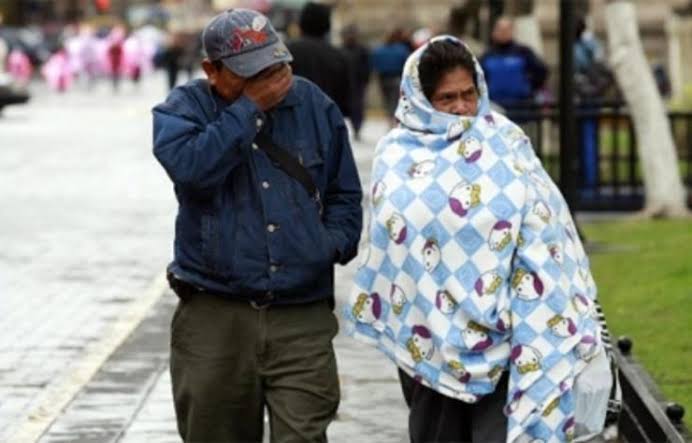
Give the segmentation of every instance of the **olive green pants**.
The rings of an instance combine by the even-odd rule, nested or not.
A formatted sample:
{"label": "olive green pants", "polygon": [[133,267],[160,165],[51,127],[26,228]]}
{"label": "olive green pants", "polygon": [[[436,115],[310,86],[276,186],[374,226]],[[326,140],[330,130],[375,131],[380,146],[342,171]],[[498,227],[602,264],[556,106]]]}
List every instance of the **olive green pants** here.
{"label": "olive green pants", "polygon": [[336,414],[340,396],[336,364],[332,341],[338,330],[337,321],[327,301],[291,306],[281,306],[256,309],[247,303],[199,294],[186,301],[180,301],[173,317],[171,329],[171,372],[175,407],[179,433],[186,443],[205,443],[262,442],[265,406],[269,416],[272,443],[306,442],[326,442],[326,428]]}

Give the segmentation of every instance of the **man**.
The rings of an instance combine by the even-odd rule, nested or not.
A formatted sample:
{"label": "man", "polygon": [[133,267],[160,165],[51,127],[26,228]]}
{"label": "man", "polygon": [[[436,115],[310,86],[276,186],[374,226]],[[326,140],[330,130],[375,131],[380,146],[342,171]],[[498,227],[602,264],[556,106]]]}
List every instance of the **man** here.
{"label": "man", "polygon": [[[166,101],[154,108],[154,153],[174,183],[179,207],[176,223],[175,258],[169,267],[169,281],[181,299],[172,320],[171,367],[174,401],[180,434],[185,442],[255,442],[262,441],[264,408],[268,409],[273,442],[326,441],[326,428],[334,416],[339,402],[339,388],[332,341],[338,327],[333,312],[333,263],[345,264],[355,256],[362,224],[361,189],[343,119],[336,105],[309,81],[293,76],[287,64],[292,58],[266,17],[254,11],[236,8],[216,16],[203,31],[203,43],[207,55],[202,64],[207,80],[195,80],[172,91]],[[286,158],[268,157],[279,149],[307,174],[317,189],[308,192],[304,182],[288,171]]]}
{"label": "man", "polygon": [[480,62],[485,73],[488,84],[490,99],[502,106],[510,106],[533,100],[535,95],[544,85],[548,72],[545,63],[538,58],[531,49],[513,41],[513,24],[510,18],[500,17],[495,23],[491,36],[492,42],[491,47],[481,58]]}
{"label": "man", "polygon": [[344,116],[351,117],[351,104],[353,92],[353,81],[350,64],[346,54],[333,46],[328,42],[327,37],[331,27],[331,11],[329,6],[311,2],[307,2],[301,11],[299,22],[301,37],[289,43],[288,47],[294,58],[292,65],[293,72],[310,80],[318,86],[331,98],[336,102]]}
{"label": "man", "polygon": [[360,132],[364,119],[366,89],[369,81],[371,69],[370,64],[370,56],[368,48],[360,42],[359,31],[356,24],[352,24],[342,29],[342,35],[343,49],[349,60],[350,67],[351,67],[353,85],[351,104],[351,112],[350,119],[353,126],[355,140],[360,141]]}

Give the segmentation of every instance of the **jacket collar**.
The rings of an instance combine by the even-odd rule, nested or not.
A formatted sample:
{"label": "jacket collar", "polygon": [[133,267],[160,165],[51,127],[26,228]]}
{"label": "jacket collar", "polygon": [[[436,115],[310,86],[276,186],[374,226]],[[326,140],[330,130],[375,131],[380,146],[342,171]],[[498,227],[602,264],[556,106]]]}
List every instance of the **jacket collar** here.
{"label": "jacket collar", "polygon": [[277,106],[278,108],[282,108],[293,107],[301,104],[300,98],[296,92],[295,87],[296,86],[292,86],[289,90],[286,96]]}

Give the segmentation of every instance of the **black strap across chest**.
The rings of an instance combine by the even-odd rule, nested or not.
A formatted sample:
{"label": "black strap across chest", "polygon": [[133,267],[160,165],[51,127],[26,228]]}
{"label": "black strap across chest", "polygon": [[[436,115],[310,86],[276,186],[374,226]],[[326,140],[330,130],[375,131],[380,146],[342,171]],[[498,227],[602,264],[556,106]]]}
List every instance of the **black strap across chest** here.
{"label": "black strap across chest", "polygon": [[295,157],[288,151],[276,145],[273,141],[271,135],[271,120],[267,119],[265,126],[256,136],[255,142],[262,151],[288,175],[299,182],[316,202],[319,208],[320,214],[322,213],[322,206],[320,193],[312,177],[307,170],[296,157]]}

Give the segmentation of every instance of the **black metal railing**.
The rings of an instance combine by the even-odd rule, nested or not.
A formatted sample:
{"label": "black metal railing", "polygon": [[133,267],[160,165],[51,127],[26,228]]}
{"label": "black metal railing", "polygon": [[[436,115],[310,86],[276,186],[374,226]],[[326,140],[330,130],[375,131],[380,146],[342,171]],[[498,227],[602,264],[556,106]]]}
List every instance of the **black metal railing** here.
{"label": "black metal railing", "polygon": [[656,443],[660,442],[683,443],[690,440],[691,436],[683,421],[685,411],[683,407],[675,403],[671,403],[666,400],[648,374],[636,359],[631,355],[632,343],[629,338],[621,337],[618,341],[618,346],[614,350],[618,368],[622,397],[622,409],[619,419],[619,441],[625,443]]}
{"label": "black metal railing", "polygon": [[[602,102],[577,105],[576,112],[577,139],[576,144],[578,176],[575,206],[576,210],[638,210],[644,207],[644,191],[641,166],[637,149],[637,139],[629,112],[624,102]],[[537,154],[541,159],[550,175],[559,183],[560,172],[559,125],[559,104],[522,104],[506,107],[506,115],[521,126],[531,139]],[[668,116],[677,153],[681,177],[688,191],[688,206],[692,207],[692,112],[671,112]]]}

